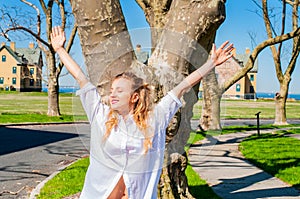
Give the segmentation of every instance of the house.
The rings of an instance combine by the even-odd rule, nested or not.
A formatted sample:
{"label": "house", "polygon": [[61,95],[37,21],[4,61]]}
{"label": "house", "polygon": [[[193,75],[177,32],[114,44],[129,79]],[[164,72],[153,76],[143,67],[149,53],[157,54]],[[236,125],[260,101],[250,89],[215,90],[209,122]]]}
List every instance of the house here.
{"label": "house", "polygon": [[[252,69],[243,77],[238,81],[233,84],[230,88],[226,90],[222,97],[225,98],[249,99],[256,99],[257,76],[258,66],[258,61],[256,60]],[[221,85],[226,81],[230,79],[235,74],[244,67],[250,55],[250,50],[247,48],[244,54],[237,54],[235,48],[232,52],[234,56],[221,65],[215,68],[217,79],[220,85]],[[199,97],[201,98],[203,93],[202,89],[202,85],[201,84],[199,91]]]}
{"label": "house", "polygon": [[0,49],[0,90],[5,90],[28,91],[42,91],[42,65],[43,67],[42,53],[39,48],[35,48],[33,43],[30,43],[28,48],[16,48],[15,42],[10,42],[10,46],[8,46],[3,42]]}
{"label": "house", "polygon": [[[256,60],[252,69],[243,77],[233,85],[223,94],[223,98],[229,98],[250,99],[256,99],[257,76],[258,66],[258,61]],[[244,54],[236,54],[236,49],[233,50],[233,57],[234,58],[230,59],[220,66],[216,67],[216,72],[218,80],[220,84],[227,80],[244,67],[250,55],[251,54],[250,49],[247,48]]]}

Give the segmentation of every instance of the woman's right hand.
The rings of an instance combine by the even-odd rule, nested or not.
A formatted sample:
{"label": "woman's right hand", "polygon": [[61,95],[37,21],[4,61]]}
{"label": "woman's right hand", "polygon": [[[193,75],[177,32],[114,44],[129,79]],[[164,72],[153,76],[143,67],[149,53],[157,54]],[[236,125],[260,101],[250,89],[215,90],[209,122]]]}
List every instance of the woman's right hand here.
{"label": "woman's right hand", "polygon": [[52,32],[50,36],[51,39],[51,43],[54,50],[57,51],[59,48],[63,48],[64,46],[64,44],[66,40],[65,34],[63,30],[58,26],[56,26],[52,28]]}

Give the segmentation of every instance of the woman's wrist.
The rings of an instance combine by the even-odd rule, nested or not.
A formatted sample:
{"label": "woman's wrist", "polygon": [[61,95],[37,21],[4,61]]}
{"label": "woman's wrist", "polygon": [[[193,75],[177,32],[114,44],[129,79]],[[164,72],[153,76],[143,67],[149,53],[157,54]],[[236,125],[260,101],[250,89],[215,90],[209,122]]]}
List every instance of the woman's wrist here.
{"label": "woman's wrist", "polygon": [[54,48],[55,52],[59,53],[57,52],[61,51],[65,49],[61,46],[59,47],[55,49]]}
{"label": "woman's wrist", "polygon": [[198,69],[196,71],[199,75],[200,77],[198,78],[202,78],[208,74],[215,66],[215,64],[213,60],[212,59],[208,59],[208,61],[202,66]]}

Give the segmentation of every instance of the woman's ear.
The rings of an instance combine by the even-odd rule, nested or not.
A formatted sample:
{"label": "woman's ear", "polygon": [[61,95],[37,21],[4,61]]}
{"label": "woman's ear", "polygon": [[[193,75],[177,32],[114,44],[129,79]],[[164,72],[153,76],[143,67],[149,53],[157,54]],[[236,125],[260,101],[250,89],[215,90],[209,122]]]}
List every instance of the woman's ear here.
{"label": "woman's ear", "polygon": [[139,94],[135,92],[136,93],[132,93],[134,94],[131,96],[131,103],[136,103],[139,99]]}

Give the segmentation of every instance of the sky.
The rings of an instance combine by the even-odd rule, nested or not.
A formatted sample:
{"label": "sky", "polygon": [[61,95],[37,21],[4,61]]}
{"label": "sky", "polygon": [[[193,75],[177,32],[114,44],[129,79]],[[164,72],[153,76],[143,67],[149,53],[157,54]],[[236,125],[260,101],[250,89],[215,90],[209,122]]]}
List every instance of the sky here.
{"label": "sky", "polygon": [[[246,48],[253,50],[253,45],[249,36],[249,32],[255,33],[257,42],[257,44],[264,40],[266,38],[262,18],[255,13],[254,12],[257,8],[255,4],[250,0],[226,0],[226,18],[225,20],[218,30],[215,43],[218,46],[225,41],[228,40],[233,43],[236,48],[237,53],[240,54],[244,53]],[[137,44],[141,44],[144,50],[150,50],[150,36],[147,30],[149,27],[145,19],[144,14],[140,7],[136,4],[135,0],[120,0],[127,25],[128,28],[132,37],[133,47]],[[266,48],[258,57],[257,91],[258,92],[276,93],[279,89],[279,84],[275,73],[275,69],[269,48]],[[289,91],[291,93],[295,93],[300,94],[300,63],[298,58],[296,69],[293,73]],[[75,46],[71,52],[74,56],[75,60],[81,65],[84,65],[84,61],[81,55],[77,54],[81,52],[77,37],[77,47]],[[63,86],[73,86],[76,84],[70,75],[60,77],[60,84]],[[17,1],[6,1],[6,5],[16,4]],[[5,41],[0,36],[0,42]],[[18,44],[17,44],[17,47],[25,47]],[[28,0],[34,2],[37,0]],[[28,43],[22,45],[28,46]],[[269,1],[272,2],[276,2],[273,0]]]}

